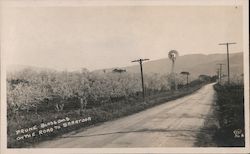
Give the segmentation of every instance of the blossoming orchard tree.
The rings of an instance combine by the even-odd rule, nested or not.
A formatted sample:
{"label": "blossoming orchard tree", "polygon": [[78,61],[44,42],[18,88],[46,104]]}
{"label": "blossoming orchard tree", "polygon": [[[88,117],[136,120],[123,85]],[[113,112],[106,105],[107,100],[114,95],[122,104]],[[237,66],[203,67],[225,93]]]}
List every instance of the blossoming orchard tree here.
{"label": "blossoming orchard tree", "polygon": [[[120,100],[128,100],[131,96],[136,98],[141,91],[140,77],[140,73],[131,73],[127,72],[119,73],[110,72],[102,73],[90,72],[86,71],[80,72],[68,72],[66,71],[62,72],[50,70],[42,71],[27,69],[28,70],[23,70],[14,74],[8,74],[7,79],[7,98],[9,115],[14,116],[18,115],[19,111],[31,112],[47,112],[55,110],[59,112],[65,109],[66,107],[71,106],[71,109],[77,109],[83,110],[87,107],[96,107],[103,104],[110,103],[114,103]],[[153,90],[168,90],[169,88],[165,81],[166,81],[166,77],[161,75],[154,76],[145,74],[145,86]],[[76,104],[69,104],[71,103],[78,103],[79,105],[77,108]]]}

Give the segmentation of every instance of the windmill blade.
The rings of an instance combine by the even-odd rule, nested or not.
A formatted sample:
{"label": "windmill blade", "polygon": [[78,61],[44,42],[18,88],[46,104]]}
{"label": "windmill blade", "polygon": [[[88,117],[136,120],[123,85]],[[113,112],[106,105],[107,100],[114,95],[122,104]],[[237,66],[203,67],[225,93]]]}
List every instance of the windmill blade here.
{"label": "windmill blade", "polygon": [[176,50],[172,50],[170,51],[169,51],[168,55],[169,59],[173,60],[174,59],[178,56],[178,52]]}

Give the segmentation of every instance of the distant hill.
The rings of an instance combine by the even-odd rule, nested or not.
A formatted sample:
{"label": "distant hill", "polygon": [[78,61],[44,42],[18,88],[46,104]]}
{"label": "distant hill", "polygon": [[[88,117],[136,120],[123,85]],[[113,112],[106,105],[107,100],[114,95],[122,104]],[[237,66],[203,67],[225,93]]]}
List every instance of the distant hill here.
{"label": "distant hill", "polygon": [[54,71],[54,69],[50,68],[40,67],[25,65],[20,65],[14,64],[16,65],[7,65],[6,71],[8,72],[6,73],[12,73],[20,71],[27,69],[39,72],[42,71]]}
{"label": "distant hill", "polygon": [[[187,71],[190,72],[193,77],[196,77],[202,74],[209,75],[214,75],[216,74],[216,70],[219,66],[215,64],[222,63],[227,64],[226,58],[226,54],[211,54],[207,55],[203,54],[191,54],[187,55],[179,56],[176,61],[176,65],[175,69],[177,73],[179,73],[183,71]],[[165,74],[170,73],[171,69],[171,61],[167,58],[162,58],[164,59],[153,60],[145,62],[143,64],[144,73],[147,74],[157,73],[158,74]],[[241,51],[240,53],[236,53],[230,54],[230,71],[232,75],[235,74],[242,74],[243,72],[243,54]],[[14,72],[22,70],[27,68],[30,69],[38,71],[50,70],[54,70],[54,69],[38,67],[29,66],[21,65],[10,65],[12,66],[7,66],[7,72]],[[140,71],[139,64],[135,64],[135,65],[120,68],[120,69],[124,69],[128,72],[133,73],[139,73]],[[107,72],[111,72],[112,70],[116,68],[116,67],[112,68],[106,68],[108,69],[97,70],[93,71],[96,72],[103,73],[103,70]],[[227,74],[227,68],[225,64],[223,67],[223,74]]]}
{"label": "distant hill", "polygon": [[[179,56],[176,61],[176,65],[175,69],[177,73],[183,71],[187,71],[191,73],[193,77],[197,77],[201,74],[211,75],[215,75],[216,74],[216,70],[219,66],[215,64],[222,63],[227,64],[226,58],[226,54],[211,54],[207,55],[201,54],[189,54],[191,55],[187,55]],[[151,73],[166,74],[170,72],[171,72],[171,61],[167,58],[163,58],[163,59],[148,61],[149,62],[144,62],[143,65],[144,73]],[[235,74],[242,74],[243,72],[243,54],[242,52],[240,53],[236,53],[230,54],[230,71],[232,75]],[[127,72],[136,73],[140,71],[139,65],[140,64],[121,68],[122,69],[126,69]],[[225,64],[223,67],[223,73],[227,75],[227,68]],[[106,69],[106,71],[110,71],[113,69]]]}

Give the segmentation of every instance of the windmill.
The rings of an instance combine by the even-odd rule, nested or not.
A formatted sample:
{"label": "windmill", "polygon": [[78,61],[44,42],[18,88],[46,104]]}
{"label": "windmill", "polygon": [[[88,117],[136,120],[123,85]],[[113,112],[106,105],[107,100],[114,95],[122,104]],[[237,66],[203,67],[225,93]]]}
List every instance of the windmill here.
{"label": "windmill", "polygon": [[175,71],[174,70],[176,58],[178,57],[178,52],[175,50],[171,50],[170,52],[169,50],[168,56],[169,58],[172,62],[171,77],[171,81],[172,79],[171,84],[171,89],[177,90],[177,88],[175,76]]}

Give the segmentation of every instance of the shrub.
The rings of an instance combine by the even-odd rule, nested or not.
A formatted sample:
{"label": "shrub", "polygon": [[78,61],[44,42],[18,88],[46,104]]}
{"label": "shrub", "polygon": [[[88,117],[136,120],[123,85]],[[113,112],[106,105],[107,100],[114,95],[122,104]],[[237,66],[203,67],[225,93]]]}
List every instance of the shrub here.
{"label": "shrub", "polygon": [[[244,131],[245,133],[244,126],[244,86],[241,84],[223,84],[225,85],[216,84],[214,87],[215,91],[216,89],[217,97],[216,102],[218,106],[218,119],[220,127],[215,136],[219,146],[244,146],[245,142]],[[238,135],[236,131],[240,131]]]}

